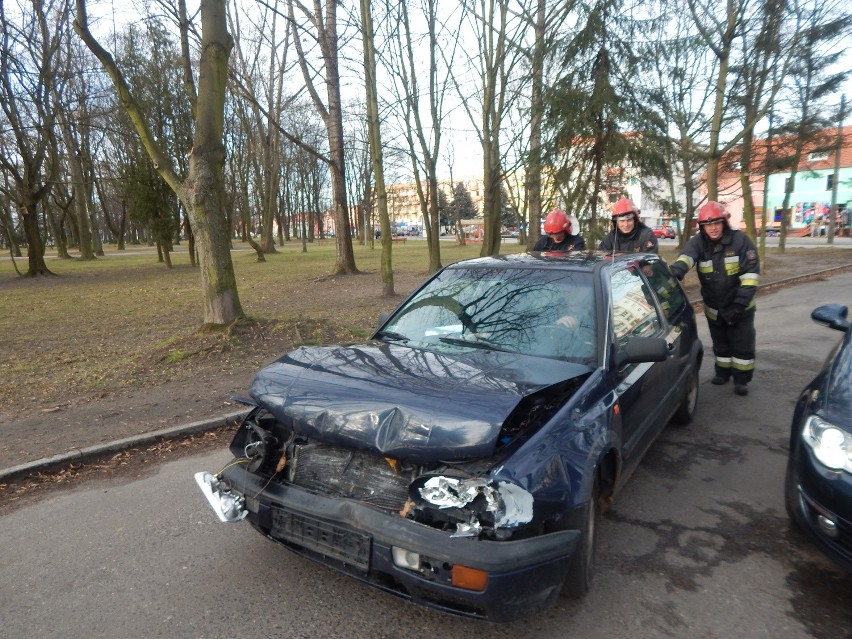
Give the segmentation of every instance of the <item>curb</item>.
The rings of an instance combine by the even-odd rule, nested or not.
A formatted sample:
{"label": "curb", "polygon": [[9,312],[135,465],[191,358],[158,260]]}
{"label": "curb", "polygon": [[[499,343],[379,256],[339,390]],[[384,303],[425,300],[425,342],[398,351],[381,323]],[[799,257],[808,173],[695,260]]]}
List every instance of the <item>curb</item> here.
{"label": "curb", "polygon": [[[167,428],[84,448],[74,449],[68,452],[36,460],[6,469],[0,469],[0,484],[27,475],[74,463],[81,463],[104,454],[121,451],[167,440],[175,439],[225,426],[246,416],[249,411],[244,410],[215,418]],[[772,282],[760,286],[761,291],[770,290],[792,284],[805,282],[852,269],[852,263],[845,266],[836,267]],[[703,306],[701,299],[689,301],[698,311]]]}
{"label": "curb", "polygon": [[75,463],[81,463],[104,454],[118,452],[167,440],[177,439],[193,434],[204,432],[228,425],[233,422],[241,420],[249,411],[241,411],[213,418],[149,432],[89,447],[73,449],[67,452],[29,462],[6,469],[0,469],[0,483],[19,478],[24,476]]}

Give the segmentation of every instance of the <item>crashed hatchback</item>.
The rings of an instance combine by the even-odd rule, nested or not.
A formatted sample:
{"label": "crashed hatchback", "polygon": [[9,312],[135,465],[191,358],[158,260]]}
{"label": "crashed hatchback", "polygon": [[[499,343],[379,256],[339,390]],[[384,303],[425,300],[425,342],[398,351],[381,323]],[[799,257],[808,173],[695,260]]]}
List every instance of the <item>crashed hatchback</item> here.
{"label": "crashed hatchback", "polygon": [[703,352],[692,309],[665,263],[656,255],[544,254],[471,259],[442,269],[400,305],[365,344],[296,348],[259,372],[250,388],[252,409],[239,428],[230,448],[235,459],[217,474],[197,473],[196,480],[221,521],[248,521],[255,529],[292,551],[413,602],[449,612],[501,622],[517,619],[550,604],[561,591],[578,597],[588,590],[593,571],[598,519],[668,421],[690,422],[697,402],[699,369]]}

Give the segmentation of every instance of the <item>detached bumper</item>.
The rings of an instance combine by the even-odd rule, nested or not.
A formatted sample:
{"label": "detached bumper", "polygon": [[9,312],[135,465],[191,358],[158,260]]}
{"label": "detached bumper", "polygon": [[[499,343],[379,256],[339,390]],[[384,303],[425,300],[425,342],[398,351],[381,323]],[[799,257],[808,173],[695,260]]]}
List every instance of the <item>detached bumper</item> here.
{"label": "detached bumper", "polygon": [[[515,541],[482,541],[470,538],[454,538],[439,530],[404,519],[395,512],[385,513],[357,502],[308,493],[298,488],[274,484],[237,466],[224,472],[222,484],[197,479],[220,521],[235,521],[244,518],[262,533],[296,553],[345,573],[358,580],[416,603],[451,613],[502,622],[512,621],[527,616],[551,603],[559,592],[579,537],[579,531],[568,530]],[[230,486],[230,493],[221,498],[225,487]]]}

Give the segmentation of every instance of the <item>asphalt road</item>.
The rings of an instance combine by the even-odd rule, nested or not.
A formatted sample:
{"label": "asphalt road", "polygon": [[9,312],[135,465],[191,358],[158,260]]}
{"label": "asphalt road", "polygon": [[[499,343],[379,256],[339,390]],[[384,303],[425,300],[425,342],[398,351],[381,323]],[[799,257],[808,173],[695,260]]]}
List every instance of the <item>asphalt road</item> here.
{"label": "asphalt road", "polygon": [[[796,394],[818,368],[840,334],[810,322],[809,310],[826,301],[852,305],[852,274],[761,295],[758,310],[758,369],[748,398],[735,397],[730,386],[712,387],[709,359],[704,364],[697,417],[691,426],[668,429],[650,452],[601,525],[598,571],[593,590],[582,602],[565,600],[532,620],[501,626],[457,618],[418,608],[359,584],[290,554],[243,524],[217,524],[191,477],[196,470],[216,470],[229,460],[225,451],[167,463],[134,480],[95,482],[0,516],[4,554],[0,567],[0,637],[111,637],[369,637],[465,639],[472,637],[686,638],[716,639],[849,637],[852,626],[852,578],[838,570],[809,543],[789,531],[783,504],[783,476],[790,419]],[[709,353],[709,338],[702,320],[702,336]]]}

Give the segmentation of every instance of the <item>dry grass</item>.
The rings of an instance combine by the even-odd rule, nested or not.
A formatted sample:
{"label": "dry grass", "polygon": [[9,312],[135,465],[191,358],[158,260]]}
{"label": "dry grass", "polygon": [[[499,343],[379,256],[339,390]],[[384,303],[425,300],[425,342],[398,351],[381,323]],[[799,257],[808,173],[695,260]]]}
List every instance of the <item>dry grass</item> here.
{"label": "dry grass", "polygon": [[[120,254],[107,248],[108,256],[91,261],[49,259],[48,266],[58,277],[18,278],[9,259],[0,261],[0,287],[5,309],[0,318],[2,380],[0,384],[0,410],[24,399],[59,404],[64,393],[109,392],[121,387],[153,385],[211,368],[258,367],[289,345],[358,339],[368,335],[380,312],[392,308],[401,298],[382,298],[378,248],[356,247],[356,263],[363,274],[349,277],[328,277],[336,256],[333,242],[327,241],[302,253],[300,245],[289,245],[258,264],[252,251],[239,250],[232,253],[240,297],[248,319],[221,331],[199,330],[202,319],[198,269],[191,267],[184,246],[173,255],[173,269],[166,269],[149,250],[132,249]],[[394,247],[396,291],[404,295],[427,275],[425,242],[411,242]],[[478,255],[479,245],[459,247],[449,243],[441,246],[445,264]]]}

